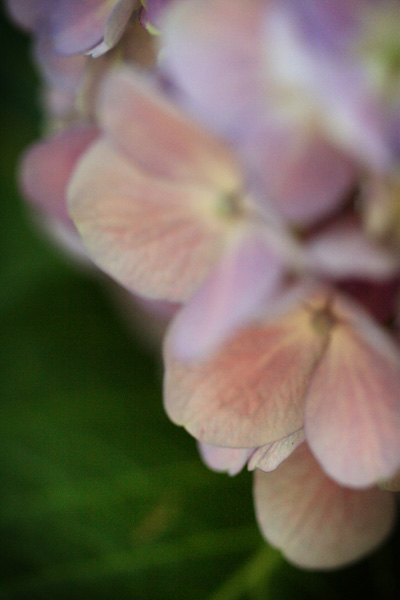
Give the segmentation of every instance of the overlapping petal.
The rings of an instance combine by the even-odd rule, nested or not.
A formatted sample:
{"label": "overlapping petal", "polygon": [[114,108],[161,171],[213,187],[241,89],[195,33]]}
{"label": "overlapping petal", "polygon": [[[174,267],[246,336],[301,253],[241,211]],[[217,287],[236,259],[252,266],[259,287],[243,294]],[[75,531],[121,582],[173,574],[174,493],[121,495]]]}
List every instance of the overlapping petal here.
{"label": "overlapping petal", "polygon": [[93,143],[99,133],[96,127],[80,124],[65,130],[61,133],[34,144],[25,154],[22,160],[20,168],[20,180],[23,193],[28,198],[39,208],[50,216],[72,224],[67,214],[66,193],[68,182],[78,161],[87,148]]}
{"label": "overlapping petal", "polygon": [[346,219],[338,220],[332,226],[313,236],[307,244],[305,250],[309,266],[321,275],[342,279],[349,278],[364,279],[371,279],[377,281],[386,280],[398,273],[400,265],[399,259],[386,248],[373,242],[351,218],[347,217]]}
{"label": "overlapping petal", "polygon": [[235,191],[240,185],[239,167],[231,154],[222,143],[194,121],[186,117],[183,112],[157,90],[150,82],[131,69],[125,68],[112,72],[105,82],[99,103],[98,118],[103,129],[126,155],[139,167],[153,176],[177,181],[182,184],[206,184],[227,192]]}
{"label": "overlapping petal", "polygon": [[[189,120],[158,92],[133,71],[123,70],[113,75],[106,81],[99,109],[100,121],[107,135],[81,162],[70,185],[69,196],[70,212],[90,253],[98,265],[132,291],[149,297],[173,301],[187,301],[210,274],[210,280],[199,294],[208,296],[208,302],[201,301],[200,316],[195,301],[191,308],[203,322],[211,302],[222,293],[217,313],[225,317],[208,337],[200,322],[197,331],[208,345],[225,336],[230,328],[238,324],[264,294],[271,293],[283,271],[283,261],[267,239],[268,234],[266,225],[265,239],[260,235],[255,203],[245,191],[238,164],[228,147]],[[245,294],[239,281],[241,277],[246,277],[253,293]],[[226,301],[228,292],[236,295],[230,299],[232,307],[221,305]],[[199,352],[202,348],[202,341],[199,337]],[[280,236],[274,231],[270,238]]]}
{"label": "overlapping petal", "polygon": [[278,441],[254,448],[234,448],[215,446],[201,442],[198,442],[199,451],[203,460],[208,467],[216,471],[223,471],[227,472],[231,475],[237,475],[247,463],[248,470],[260,469],[266,472],[273,471],[295,451],[299,445],[303,443],[305,439],[304,430],[301,428]]}
{"label": "overlapping petal", "polygon": [[302,428],[277,441],[258,448],[253,452],[248,462],[248,469],[250,470],[259,469],[266,472],[273,471],[295,451],[298,446],[304,442],[305,438],[304,429]]}
{"label": "overlapping petal", "polygon": [[178,360],[170,347],[170,338],[173,334],[173,325],[166,341],[165,354],[165,406],[168,414],[175,423],[182,425],[198,439],[210,444],[234,447],[256,447],[281,439],[303,426],[304,402],[311,375],[328,341],[326,333],[316,331],[310,324],[311,317],[307,306],[293,309],[279,318],[246,326],[224,344],[215,355],[207,360],[189,364]]}
{"label": "overlapping petal", "polygon": [[257,519],[261,529],[269,543],[279,548],[290,561],[301,567],[325,569],[333,568],[348,564],[370,552],[386,538],[393,524],[394,518],[394,500],[390,493],[374,488],[366,490],[354,490],[340,486],[328,477],[316,462],[306,445],[302,444],[277,470],[267,473],[257,470],[255,474],[254,494]]}
{"label": "overlapping petal", "polygon": [[305,414],[306,436],[312,450],[328,474],[341,484],[356,487],[366,487],[392,475],[400,465],[400,354],[396,346],[383,338],[382,333],[372,323],[359,325],[344,322],[333,329],[327,349],[313,373],[308,390]]}
{"label": "overlapping petal", "polygon": [[96,48],[99,55],[98,45],[102,44],[102,51],[105,51],[114,45],[120,38],[136,3],[135,0],[57,0],[54,4],[49,20],[55,48],[60,54],[73,54],[91,51]]}
{"label": "overlapping petal", "polygon": [[222,251],[221,229],[212,226],[202,214],[202,209],[207,199],[213,199],[212,192],[199,186],[184,186],[150,176],[133,165],[129,159],[122,155],[105,139],[95,145],[79,164],[69,187],[69,209],[89,253],[98,265],[128,289],[151,298],[178,301],[186,300],[207,275]]}
{"label": "overlapping petal", "polygon": [[282,263],[263,230],[250,227],[233,241],[223,257],[188,303],[180,311],[175,321],[173,333],[170,341],[175,355],[183,360],[194,360],[209,356],[223,341],[250,318],[253,312],[262,304],[264,299],[273,296],[284,273]]}
{"label": "overlapping petal", "polygon": [[[196,113],[209,125],[236,143],[250,172],[262,184],[269,201],[282,216],[297,223],[309,225],[339,206],[346,191],[355,179],[355,169],[351,160],[335,147],[321,129],[312,124],[308,127],[277,108],[276,90],[271,88],[265,55],[265,33],[263,25],[275,3],[255,1],[250,3],[240,0],[233,4],[227,0],[208,0],[201,2],[190,0],[178,2],[167,13],[162,27],[161,48],[161,61],[163,67],[182,91]],[[283,50],[273,48],[272,57],[277,58]],[[293,103],[298,102],[295,92],[291,97]],[[298,64],[291,59],[291,64]]]}
{"label": "overlapping petal", "polygon": [[166,410],[173,421],[184,426],[198,439],[210,444],[232,447],[249,447],[264,446],[291,434],[302,426],[304,417],[306,436],[315,455],[328,474],[341,484],[354,487],[366,487],[391,476],[400,466],[400,352],[391,341],[357,305],[327,289],[321,289],[310,295],[302,304],[277,318],[246,326],[224,344],[216,354],[206,360],[187,365],[176,357],[172,345],[174,324],[167,339],[165,355],[166,369],[165,394]]}
{"label": "overlapping petal", "polygon": [[219,447],[206,444],[200,442],[198,445],[201,456],[206,465],[213,470],[219,472],[226,472],[233,476],[240,472],[246,463],[253,450],[251,449],[229,448]]}

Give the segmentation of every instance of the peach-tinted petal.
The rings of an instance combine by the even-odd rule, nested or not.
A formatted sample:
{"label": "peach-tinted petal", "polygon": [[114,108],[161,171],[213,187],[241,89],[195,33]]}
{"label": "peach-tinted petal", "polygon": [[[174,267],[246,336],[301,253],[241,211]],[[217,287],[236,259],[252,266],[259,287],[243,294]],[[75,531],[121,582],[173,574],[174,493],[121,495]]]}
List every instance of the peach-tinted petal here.
{"label": "peach-tinted petal", "polygon": [[67,214],[66,197],[67,185],[77,161],[98,135],[98,131],[94,127],[83,125],[73,127],[55,136],[36,143],[26,152],[21,163],[20,170],[21,185],[24,195],[32,201],[35,205],[48,214],[71,224]]}
{"label": "peach-tinted petal", "polygon": [[123,150],[137,165],[155,176],[186,183],[208,183],[224,192],[236,191],[240,185],[239,168],[224,145],[186,118],[177,108],[154,89],[132,69],[125,68],[115,72],[106,80],[101,96],[99,107],[99,118],[104,129]]}
{"label": "peach-tinted petal", "polygon": [[260,447],[253,453],[249,461],[248,466],[248,470],[260,469],[267,472],[274,470],[295,451],[298,446],[304,441],[305,437],[303,428],[302,428],[277,441]]}
{"label": "peach-tinted petal", "polygon": [[363,330],[358,331],[345,322],[334,327],[328,347],[323,357],[315,369],[308,389],[305,416],[306,436],[312,450],[328,474],[341,484],[357,487],[368,486],[392,475],[400,464],[400,354],[394,346],[391,354],[381,352],[381,338],[377,335],[375,341],[362,338]]}
{"label": "peach-tinted petal", "polygon": [[327,569],[345,565],[365,555],[379,545],[389,533],[394,521],[394,502],[390,493],[374,488],[360,491],[342,487],[328,478],[318,465],[304,443],[277,469],[267,474],[259,470],[255,471],[255,503],[257,519],[264,535],[271,544],[279,548],[290,561],[301,567]]}
{"label": "peach-tinted petal", "polygon": [[200,440],[210,444],[237,447],[255,447],[281,439],[301,427],[303,423],[303,403],[312,370],[323,352],[327,339],[324,332],[319,333],[311,325],[311,317],[307,306],[296,309],[272,322],[254,324],[246,327],[225,343],[215,356],[203,362],[186,364],[177,360],[172,351],[167,336],[165,356],[166,363],[165,402],[167,413],[174,422],[185,426],[190,433]]}
{"label": "peach-tinted petal", "polygon": [[283,273],[282,263],[265,238],[265,232],[260,232],[254,227],[249,228],[227,250],[224,256],[200,288],[182,309],[176,318],[171,336],[171,344],[175,355],[183,360],[192,360],[201,359],[211,352],[250,318],[261,302],[274,293]]}
{"label": "peach-tinted petal", "polygon": [[233,476],[240,472],[246,463],[253,450],[254,449],[227,448],[208,445],[200,442],[198,445],[201,456],[206,465],[213,470],[219,472],[226,472]]}
{"label": "peach-tinted petal", "polygon": [[179,185],[149,176],[138,169],[109,143],[104,140],[97,143],[85,156],[76,170],[69,189],[70,213],[76,224],[90,255],[101,268],[130,290],[151,298],[178,301],[186,300],[210,271],[220,253],[224,241],[223,228],[201,213],[208,201],[213,204],[215,191],[205,188]]}

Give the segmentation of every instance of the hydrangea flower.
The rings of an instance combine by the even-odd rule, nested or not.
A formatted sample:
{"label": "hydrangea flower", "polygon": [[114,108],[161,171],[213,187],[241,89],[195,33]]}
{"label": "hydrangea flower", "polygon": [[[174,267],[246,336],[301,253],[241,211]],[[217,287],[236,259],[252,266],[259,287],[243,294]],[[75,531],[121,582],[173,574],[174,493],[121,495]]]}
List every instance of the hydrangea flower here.
{"label": "hydrangea flower", "polygon": [[[282,112],[280,99],[268,86],[269,69],[267,63],[265,22],[273,8],[278,10],[281,2],[272,2],[239,0],[233,4],[228,0],[187,0],[174,3],[163,19],[160,40],[162,68],[184,94],[193,111],[208,125],[234,141],[244,160],[275,209],[285,218],[295,223],[308,225],[327,215],[340,205],[354,181],[357,171],[353,160],[335,146],[321,128],[315,127],[311,119],[294,118]],[[300,96],[295,92],[291,97],[294,104],[303,102]]]}
{"label": "hydrangea flower", "polygon": [[[59,130],[28,151],[22,165],[23,192],[50,218],[72,230],[65,201],[88,253],[100,268],[134,294],[176,313],[165,340],[165,407],[169,417],[196,437],[203,459],[213,469],[236,474],[245,466],[254,471],[256,516],[264,536],[298,566],[325,568],[346,564],[374,549],[390,531],[394,517],[393,491],[399,489],[400,457],[400,352],[398,335],[400,278],[399,159],[399,5],[393,0],[304,0],[146,0],[140,18],[149,31],[158,30],[156,51],[146,31],[131,28],[131,16],[139,4],[133,0],[33,1],[8,0],[10,11],[36,38],[35,55],[45,81],[49,124]],[[118,44],[117,48],[99,59],[91,60]],[[129,66],[112,70],[123,59]]]}
{"label": "hydrangea flower", "polygon": [[300,304],[277,318],[271,319],[268,315],[238,332],[213,356],[203,361],[189,364],[176,359],[167,339],[165,355],[166,365],[165,399],[167,412],[174,422],[183,425],[198,439],[212,445],[242,448],[255,448],[281,439],[303,428],[310,447],[328,475],[341,484],[352,487],[366,487],[392,476],[400,465],[400,351],[387,335],[363,312],[362,308],[339,294],[323,289],[306,296]]}
{"label": "hydrangea flower", "polygon": [[246,189],[246,182],[240,175],[240,167],[231,151],[220,141],[199,128],[132,71],[125,71],[110,77],[104,88],[98,114],[106,135],[81,161],[70,184],[69,193],[70,212],[89,252],[98,265],[130,290],[150,298],[179,302],[190,301],[180,316],[180,330],[176,334],[176,343],[185,352],[204,353],[239,322],[266,296],[272,296],[285,272],[285,262],[297,260],[289,238],[268,220],[261,207]]}

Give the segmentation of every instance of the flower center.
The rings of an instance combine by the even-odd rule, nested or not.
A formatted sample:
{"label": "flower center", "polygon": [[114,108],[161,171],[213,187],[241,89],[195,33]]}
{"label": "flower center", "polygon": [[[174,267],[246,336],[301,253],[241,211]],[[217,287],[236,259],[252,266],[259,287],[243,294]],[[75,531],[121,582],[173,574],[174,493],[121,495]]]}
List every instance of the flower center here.
{"label": "flower center", "polygon": [[330,299],[328,299],[323,307],[318,309],[314,309],[311,315],[311,322],[312,326],[317,333],[322,336],[328,335],[333,328],[337,323],[337,319],[332,310]]}

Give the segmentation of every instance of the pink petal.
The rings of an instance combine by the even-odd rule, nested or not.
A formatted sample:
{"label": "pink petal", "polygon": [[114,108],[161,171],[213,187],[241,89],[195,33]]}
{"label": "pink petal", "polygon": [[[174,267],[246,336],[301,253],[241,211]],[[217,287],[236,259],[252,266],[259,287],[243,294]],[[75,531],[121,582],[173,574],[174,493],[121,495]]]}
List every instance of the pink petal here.
{"label": "pink petal", "polygon": [[248,470],[260,469],[267,472],[275,470],[282,462],[288,458],[305,439],[304,429],[302,428],[277,441],[260,447],[252,454],[248,464]]}
{"label": "pink petal", "polygon": [[54,4],[53,11],[50,18],[55,49],[61,54],[73,54],[82,53],[89,50],[101,42],[108,19],[115,5],[117,4],[117,0],[57,0]]}
{"label": "pink petal", "polygon": [[305,134],[277,123],[276,118],[271,111],[268,120],[251,135],[244,146],[244,158],[254,173],[261,181],[271,202],[280,215],[293,222],[307,226],[328,215],[340,206],[346,198],[346,194],[352,186],[356,174],[353,165],[343,154],[319,137]]}
{"label": "pink petal", "polygon": [[370,552],[382,542],[391,530],[394,519],[394,502],[391,494],[373,488],[361,491],[341,487],[325,475],[311,455],[306,445],[302,444],[275,472],[267,473],[257,470],[255,474],[255,485],[254,489],[256,514],[259,525],[268,542],[280,549],[289,560],[300,567],[326,569],[346,565]]}
{"label": "pink petal", "polygon": [[176,0],[146,0],[145,4],[140,11],[139,18],[141,23],[143,27],[147,29],[148,26],[153,29],[157,29],[160,18],[165,10],[169,6]]}
{"label": "pink petal", "polygon": [[360,227],[353,223],[343,221],[338,223],[311,239],[307,246],[306,252],[311,268],[326,276],[340,278],[350,277],[363,278],[371,278],[381,280],[392,276],[399,270],[400,264],[399,260],[387,250],[378,246],[368,239]]}
{"label": "pink petal", "polygon": [[360,315],[356,315],[357,323],[346,320],[337,324],[331,334],[330,342],[321,360],[316,367],[309,385],[305,413],[306,436],[312,450],[327,473],[339,483],[353,487],[366,487],[391,476],[400,465],[400,351],[359,309]]}
{"label": "pink petal", "polygon": [[195,183],[210,184],[228,192],[238,189],[240,185],[239,168],[230,153],[224,145],[188,119],[177,108],[154,89],[132,69],[125,68],[110,75],[105,83],[99,107],[99,118],[105,130],[119,146],[137,165],[155,176],[182,183]]}
{"label": "pink petal", "polygon": [[206,465],[211,469],[218,472],[227,472],[232,476],[236,475],[242,470],[253,450],[253,449],[228,448],[213,446],[206,444],[200,442],[198,445],[201,456]]}
{"label": "pink petal", "polygon": [[162,30],[160,59],[162,66],[186,95],[198,115],[220,133],[241,136],[253,123],[263,109],[264,97],[259,87],[262,74],[262,50],[260,42],[262,22],[265,2],[258,0],[234,0],[205,0],[201,2],[186,0],[176,3],[165,14],[160,26]]}
{"label": "pink petal", "polygon": [[42,36],[36,40],[34,48],[34,56],[35,60],[38,64],[42,76],[47,83],[52,86],[56,86],[67,93],[73,94],[75,100],[78,87],[83,81],[88,63],[88,59],[83,56],[62,56],[55,52],[51,41],[48,37]]}
{"label": "pink petal", "polygon": [[20,177],[21,185],[24,195],[38,207],[50,216],[60,219],[73,226],[67,214],[66,197],[67,184],[78,161],[82,155],[98,135],[98,130],[91,126],[81,125],[70,128],[55,136],[36,143],[25,153],[20,166]]}
{"label": "pink petal", "polygon": [[94,146],[79,164],[69,187],[69,199],[70,213],[75,222],[89,253],[100,267],[123,285],[132,291],[151,298],[178,301],[186,300],[206,277],[220,255],[224,241],[223,227],[213,223],[204,209],[204,205],[215,203],[215,191],[205,188],[178,184],[150,176],[138,169],[109,143],[104,140]]}
{"label": "pink petal", "polygon": [[174,324],[170,342],[172,350],[176,357],[185,360],[202,359],[211,352],[250,318],[253,312],[261,302],[274,293],[283,273],[282,263],[265,238],[265,233],[252,227],[236,240],[200,288],[178,314]]}
{"label": "pink petal", "polygon": [[165,352],[166,371],[165,384],[165,404],[167,413],[174,422],[185,426],[189,432],[201,441],[214,445],[243,448],[261,446],[284,437],[303,426],[303,403],[311,373],[323,350],[327,340],[325,335],[319,335],[310,325],[310,316],[307,306],[296,309],[272,322],[258,323],[246,327],[224,344],[217,354],[204,362],[187,364],[176,359],[171,351],[169,336],[167,336]]}
{"label": "pink petal", "polygon": [[[390,149],[387,138],[387,112],[371,88],[357,45],[365,43],[358,29],[353,29],[344,11],[338,21],[351,27],[347,32],[351,40],[349,45],[337,35],[322,36],[314,20],[316,14],[325,12],[324,3],[315,3],[314,11],[293,10],[292,6],[283,2],[274,2],[266,15],[264,32],[266,84],[270,87],[269,92],[279,114],[285,117],[286,113],[303,128],[305,123],[312,130],[315,126],[323,136],[333,144],[355,158],[357,162],[362,161],[378,170],[386,169],[391,160]],[[365,19],[371,6],[370,2],[363,2],[356,7],[353,15],[359,24]],[[331,7],[319,23],[331,21],[332,11]],[[305,18],[302,23],[301,12]],[[335,26],[339,32],[338,22]],[[310,19],[313,11],[314,17]]]}

